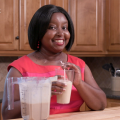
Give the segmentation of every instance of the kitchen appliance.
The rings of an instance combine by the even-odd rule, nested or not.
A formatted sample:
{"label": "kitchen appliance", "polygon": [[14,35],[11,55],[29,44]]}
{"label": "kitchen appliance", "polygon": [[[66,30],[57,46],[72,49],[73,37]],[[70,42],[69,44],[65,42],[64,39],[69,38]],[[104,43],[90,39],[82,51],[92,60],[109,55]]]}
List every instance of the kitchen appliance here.
{"label": "kitchen appliance", "polygon": [[10,110],[14,109],[14,85],[17,84],[19,85],[20,98],[21,106],[21,110],[22,118],[25,120],[40,120],[47,119],[49,115],[50,106],[51,90],[51,81],[55,81],[57,80],[57,76],[48,78],[42,77],[11,77],[7,79],[7,84],[8,102],[8,109]]}

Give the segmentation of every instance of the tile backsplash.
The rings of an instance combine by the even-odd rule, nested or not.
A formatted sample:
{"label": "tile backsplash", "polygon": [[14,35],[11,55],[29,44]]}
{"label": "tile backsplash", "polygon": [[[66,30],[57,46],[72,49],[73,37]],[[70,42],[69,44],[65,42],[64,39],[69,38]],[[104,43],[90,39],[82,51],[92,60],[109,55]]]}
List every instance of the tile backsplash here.
{"label": "tile backsplash", "polygon": [[[103,69],[102,66],[107,63],[113,63],[114,67],[116,68],[120,68],[120,57],[81,57],[81,59],[83,59],[89,67],[90,68],[93,75],[96,81],[100,87],[106,88],[110,88],[111,86],[111,77],[110,73],[106,70]],[[17,57],[0,57],[0,91],[4,91],[4,84],[7,73],[7,66],[13,61],[19,58]]]}
{"label": "tile backsplash", "polygon": [[4,91],[4,85],[6,76],[8,71],[7,72],[7,67],[10,63],[18,58],[19,57],[0,57],[0,91]]}
{"label": "tile backsplash", "polygon": [[107,63],[112,63],[115,69],[116,68],[120,68],[120,57],[87,57],[83,58],[80,59],[83,59],[90,68],[92,72],[93,76],[100,87],[105,88],[111,88],[111,74],[106,70],[102,68],[103,65]]}

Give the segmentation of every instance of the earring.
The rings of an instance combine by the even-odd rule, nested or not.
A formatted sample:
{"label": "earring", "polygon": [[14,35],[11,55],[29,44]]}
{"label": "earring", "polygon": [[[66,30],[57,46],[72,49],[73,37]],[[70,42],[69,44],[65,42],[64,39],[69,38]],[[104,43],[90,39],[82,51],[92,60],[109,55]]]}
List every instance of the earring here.
{"label": "earring", "polygon": [[39,49],[39,40],[38,42],[37,49]]}

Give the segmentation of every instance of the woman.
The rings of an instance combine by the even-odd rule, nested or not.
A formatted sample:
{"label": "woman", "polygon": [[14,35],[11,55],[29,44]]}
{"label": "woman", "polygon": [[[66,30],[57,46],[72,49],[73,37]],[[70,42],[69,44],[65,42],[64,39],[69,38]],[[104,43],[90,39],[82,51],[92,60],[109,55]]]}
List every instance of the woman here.
{"label": "woman", "polygon": [[[39,76],[45,76],[50,77],[54,75],[55,69],[56,68],[60,67],[60,61],[61,61],[67,64],[65,65],[71,69],[74,69],[75,73],[72,90],[70,103],[68,104],[57,104],[56,101],[56,95],[62,94],[64,91],[65,84],[61,83],[57,81],[52,83],[52,87],[51,90],[52,94],[50,106],[50,114],[55,114],[62,113],[79,111],[80,107],[84,101],[86,103],[90,109],[95,110],[103,110],[106,106],[106,97],[105,93],[101,90],[95,81],[91,72],[89,68],[85,63],[84,61],[79,58],[70,55],[63,52],[64,48],[68,51],[70,50],[73,44],[74,40],[74,29],[72,21],[70,17],[66,11],[63,8],[52,5],[46,5],[37,10],[30,22],[28,30],[28,37],[30,46],[35,52],[31,53],[20,58],[11,63],[8,67],[8,71],[9,71],[6,78],[11,77],[23,77],[30,76],[28,77]],[[19,92],[19,87],[16,85],[15,87],[14,110],[10,111],[7,110],[7,104],[6,81],[5,83],[4,94],[3,98],[2,109],[2,114],[4,119],[16,118],[21,117],[20,101]]]}

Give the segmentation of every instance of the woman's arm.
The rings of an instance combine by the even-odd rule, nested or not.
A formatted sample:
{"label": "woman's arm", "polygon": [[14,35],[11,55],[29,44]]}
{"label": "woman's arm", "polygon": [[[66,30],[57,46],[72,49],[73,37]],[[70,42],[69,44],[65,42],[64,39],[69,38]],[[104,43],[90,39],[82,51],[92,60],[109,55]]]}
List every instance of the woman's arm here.
{"label": "woman's arm", "polygon": [[79,67],[74,64],[69,63],[69,65],[68,66],[73,69],[75,70],[75,76],[73,84],[75,86],[79,93],[82,98],[90,109],[95,110],[101,110],[105,108],[107,104],[106,100],[106,96],[105,94],[100,88],[97,84],[91,72],[91,71],[87,65],[85,65],[84,78],[84,82],[81,78],[81,72]]}
{"label": "woman's arm", "polygon": [[[14,109],[12,110],[8,110],[8,106],[7,93],[7,80],[5,80],[4,91],[2,103],[2,113],[3,119],[19,118],[21,117],[21,110],[20,101],[19,90],[19,86],[17,85],[18,84],[14,85]],[[9,71],[7,75],[6,79],[9,77],[22,77],[21,73],[16,69],[13,67],[9,70]]]}
{"label": "woman's arm", "polygon": [[81,80],[80,84],[76,85],[76,88],[83,99],[90,109],[91,108],[93,110],[101,110],[105,108],[107,104],[106,100],[106,96],[105,94],[100,88],[97,84],[93,77],[91,72],[88,66],[86,64],[85,68],[85,72],[84,77],[85,78],[84,81]]}

